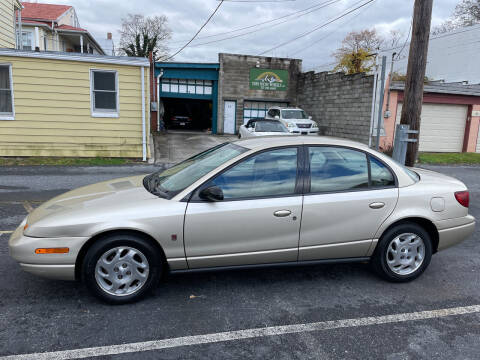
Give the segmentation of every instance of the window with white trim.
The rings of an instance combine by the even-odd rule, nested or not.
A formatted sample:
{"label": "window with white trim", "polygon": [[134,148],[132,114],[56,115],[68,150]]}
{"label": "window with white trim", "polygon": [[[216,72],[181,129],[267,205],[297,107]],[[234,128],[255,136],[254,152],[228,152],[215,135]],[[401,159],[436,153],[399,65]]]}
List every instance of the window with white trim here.
{"label": "window with white trim", "polygon": [[92,115],[96,117],[118,117],[118,76],[117,71],[111,70],[91,70],[91,97]]}
{"label": "window with white trim", "polygon": [[[34,50],[33,32],[31,31],[22,31],[22,44],[21,49],[24,50]],[[20,41],[20,33],[21,32],[17,31],[17,43],[21,42]]]}
{"label": "window with white trim", "polygon": [[0,120],[13,120],[14,115],[13,92],[12,80],[11,67],[9,64],[5,65],[0,64]]}

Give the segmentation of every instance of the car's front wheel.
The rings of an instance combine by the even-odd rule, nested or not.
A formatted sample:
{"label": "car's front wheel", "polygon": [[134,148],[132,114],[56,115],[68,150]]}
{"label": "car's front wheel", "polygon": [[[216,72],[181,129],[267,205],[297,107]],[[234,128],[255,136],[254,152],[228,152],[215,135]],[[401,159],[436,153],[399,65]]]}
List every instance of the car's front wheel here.
{"label": "car's front wheel", "polygon": [[382,236],[375,250],[372,260],[372,264],[377,273],[387,280],[394,282],[404,282],[413,280],[422,274],[428,266],[430,262],[432,254],[432,245],[431,238],[427,231],[419,225],[415,223],[402,223],[391,228]]}
{"label": "car's front wheel", "polygon": [[116,234],[97,240],[87,252],[83,262],[82,273],[82,279],[93,294],[104,301],[115,304],[121,304],[136,301],[146,295],[158,282],[161,275],[162,265],[162,259],[157,249],[143,237],[127,234]]}

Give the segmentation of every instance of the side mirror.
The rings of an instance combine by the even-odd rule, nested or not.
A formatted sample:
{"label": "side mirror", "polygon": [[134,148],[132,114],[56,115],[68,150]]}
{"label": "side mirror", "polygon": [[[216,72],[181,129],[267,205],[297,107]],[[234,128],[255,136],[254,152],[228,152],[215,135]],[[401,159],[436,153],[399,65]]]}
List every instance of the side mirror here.
{"label": "side mirror", "polygon": [[200,198],[204,200],[213,202],[220,201],[224,200],[224,197],[223,192],[220,187],[216,186],[210,186],[200,191],[199,196]]}
{"label": "side mirror", "polygon": [[275,115],[274,118],[275,119],[280,119],[279,115]]}
{"label": "side mirror", "polygon": [[311,120],[312,120],[312,116],[309,116],[308,119]]}

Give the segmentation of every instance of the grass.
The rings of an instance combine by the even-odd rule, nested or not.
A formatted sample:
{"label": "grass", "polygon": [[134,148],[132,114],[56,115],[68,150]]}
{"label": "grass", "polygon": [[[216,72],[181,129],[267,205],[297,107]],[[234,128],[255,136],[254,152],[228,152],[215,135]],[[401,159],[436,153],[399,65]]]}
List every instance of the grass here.
{"label": "grass", "polygon": [[419,163],[426,164],[480,164],[480,153],[420,153],[418,159]]}
{"label": "grass", "polygon": [[0,166],[39,166],[43,165],[56,166],[94,166],[117,165],[122,165],[138,163],[139,159],[115,158],[106,158],[102,157],[88,158],[60,157],[0,157]]}

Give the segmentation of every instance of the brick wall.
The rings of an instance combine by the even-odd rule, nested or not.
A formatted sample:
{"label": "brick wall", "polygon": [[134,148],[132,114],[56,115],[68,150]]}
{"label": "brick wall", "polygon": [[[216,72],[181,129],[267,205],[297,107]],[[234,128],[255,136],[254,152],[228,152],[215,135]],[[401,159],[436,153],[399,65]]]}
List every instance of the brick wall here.
{"label": "brick wall", "polygon": [[346,138],[368,144],[369,137],[372,97],[374,77],[364,74],[346,75],[342,73],[329,74],[325,72],[321,73],[307,72],[299,75],[297,87],[297,105],[303,109],[317,121],[323,135]]}
{"label": "brick wall", "polygon": [[[223,134],[223,113],[225,100],[236,100],[236,125],[238,129],[243,122],[243,104],[245,100],[253,100],[271,102],[285,102],[292,106],[296,105],[297,80],[301,72],[301,60],[295,59],[229,54],[220,53],[219,56],[220,69],[219,74],[218,120],[217,125],[217,130],[219,134]],[[251,90],[249,87],[249,79],[250,69],[255,67],[268,69],[289,70],[289,76],[287,91],[277,91]]]}

